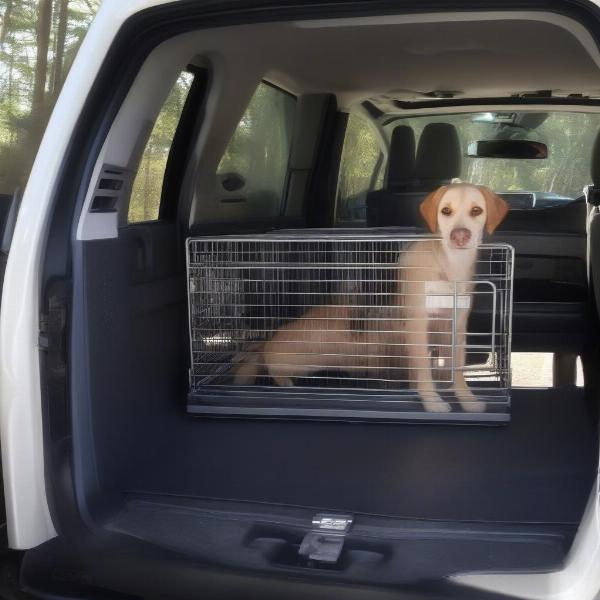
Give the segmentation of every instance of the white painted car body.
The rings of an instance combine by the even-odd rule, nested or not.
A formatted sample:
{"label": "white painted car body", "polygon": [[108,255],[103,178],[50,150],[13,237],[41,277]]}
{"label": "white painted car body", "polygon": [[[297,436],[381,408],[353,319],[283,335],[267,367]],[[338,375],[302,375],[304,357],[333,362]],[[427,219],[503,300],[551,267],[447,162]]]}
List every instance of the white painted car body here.
{"label": "white painted car body", "polygon": [[106,0],[102,5],[80,48],[44,134],[21,204],[5,275],[0,326],[0,374],[1,414],[0,431],[9,541],[11,548],[26,549],[38,545],[55,535],[45,492],[38,343],[39,331],[40,267],[53,191],[69,141],[90,89],[118,30],[129,17],[142,9],[165,3],[171,0]]}

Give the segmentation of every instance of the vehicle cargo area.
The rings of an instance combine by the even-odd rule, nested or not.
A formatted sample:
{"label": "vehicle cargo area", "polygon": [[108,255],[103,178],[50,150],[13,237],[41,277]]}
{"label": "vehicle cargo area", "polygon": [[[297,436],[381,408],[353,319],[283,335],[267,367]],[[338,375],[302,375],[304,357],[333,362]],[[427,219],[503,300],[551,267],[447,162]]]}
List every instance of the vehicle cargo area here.
{"label": "vehicle cargo area", "polygon": [[[394,15],[364,7],[342,14],[333,8],[257,21],[244,11],[239,23],[183,21],[139,61],[139,72],[113,84],[124,86],[79,195],[70,242],[56,219],[47,245],[59,258],[47,261],[43,305],[48,316],[43,340],[44,434],[50,450],[45,472],[61,472],[50,486],[61,535],[27,555],[23,575],[32,591],[50,585],[32,567],[43,564],[45,573],[76,568],[86,573],[84,585],[140,597],[192,597],[200,585],[210,597],[235,597],[234,577],[267,577],[325,586],[297,592],[297,598],[335,597],[348,584],[438,598],[488,598],[459,578],[467,574],[548,574],[565,568],[591,518],[598,467],[598,330],[600,138],[600,52],[576,17],[550,12],[455,11],[402,14],[399,3]],[[248,598],[295,598],[294,591],[248,589]],[[544,373],[527,360],[544,356],[551,369]],[[202,580],[210,570],[230,583]],[[72,277],[58,277],[63,260]]]}

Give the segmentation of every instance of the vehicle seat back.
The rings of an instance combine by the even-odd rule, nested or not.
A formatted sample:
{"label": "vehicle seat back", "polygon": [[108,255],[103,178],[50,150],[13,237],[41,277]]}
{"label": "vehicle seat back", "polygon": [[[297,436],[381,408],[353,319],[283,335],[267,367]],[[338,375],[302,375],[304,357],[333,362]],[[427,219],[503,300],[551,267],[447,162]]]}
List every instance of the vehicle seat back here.
{"label": "vehicle seat back", "polygon": [[390,143],[388,162],[387,177],[385,189],[389,191],[400,191],[413,184],[415,176],[415,138],[413,129],[409,126],[403,125],[399,125],[393,130]]}
{"label": "vehicle seat back", "polygon": [[[451,182],[453,178],[459,177],[461,168],[461,149],[457,131],[453,125],[446,123],[430,123],[423,130],[418,146],[415,161],[414,174],[411,180],[407,179],[408,169],[404,170],[401,185],[397,180],[394,186],[390,188],[388,176],[388,185],[385,189],[369,193],[367,197],[367,226],[404,226],[424,229],[425,225],[419,212],[419,205],[428,193],[440,186]],[[389,161],[397,170],[400,160],[400,149],[406,153],[406,146],[396,148],[391,144]]]}

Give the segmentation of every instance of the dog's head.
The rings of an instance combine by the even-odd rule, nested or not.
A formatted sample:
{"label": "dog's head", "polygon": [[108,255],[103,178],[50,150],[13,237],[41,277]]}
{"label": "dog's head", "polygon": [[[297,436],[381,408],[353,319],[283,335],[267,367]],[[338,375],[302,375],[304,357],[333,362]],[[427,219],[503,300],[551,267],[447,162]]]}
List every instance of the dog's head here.
{"label": "dog's head", "polygon": [[451,249],[465,249],[477,247],[481,243],[484,227],[490,235],[505,217],[509,209],[508,204],[499,196],[484,186],[479,186],[461,183],[443,186],[427,196],[420,205],[420,211],[430,230],[434,233],[440,233],[445,246]]}

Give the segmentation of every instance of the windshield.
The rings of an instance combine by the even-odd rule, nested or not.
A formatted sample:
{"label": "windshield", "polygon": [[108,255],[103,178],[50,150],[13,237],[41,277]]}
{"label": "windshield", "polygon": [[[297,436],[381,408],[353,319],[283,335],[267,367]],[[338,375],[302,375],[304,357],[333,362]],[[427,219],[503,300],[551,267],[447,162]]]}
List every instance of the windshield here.
{"label": "windshield", "polygon": [[[600,127],[600,115],[587,113],[559,112],[540,113],[507,111],[408,117],[390,120],[383,128],[389,139],[395,127],[401,124],[411,126],[414,131],[417,145],[424,127],[430,123],[448,123],[455,126],[461,143],[462,163],[460,179],[477,184],[485,185],[496,191],[516,192],[523,191],[546,193],[556,195],[556,200],[580,198],[584,187],[590,183],[590,163],[593,144]],[[548,150],[548,158],[541,160],[494,158],[476,158],[467,156],[467,150],[473,142],[492,139],[520,139],[546,143]]]}

